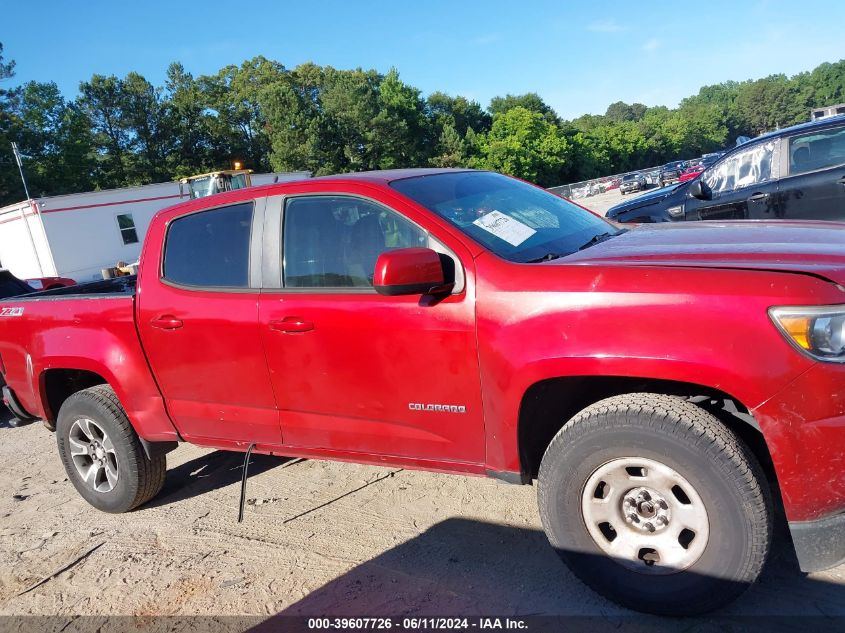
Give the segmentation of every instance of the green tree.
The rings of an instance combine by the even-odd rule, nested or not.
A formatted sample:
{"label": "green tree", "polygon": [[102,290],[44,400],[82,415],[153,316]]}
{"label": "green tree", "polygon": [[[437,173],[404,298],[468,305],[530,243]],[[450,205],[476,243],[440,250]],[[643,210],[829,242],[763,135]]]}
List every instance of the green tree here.
{"label": "green tree", "polygon": [[19,119],[18,141],[25,158],[25,168],[31,195],[63,194],[89,190],[95,187],[96,159],[89,121],[74,103],[66,102],[55,83],[41,83],[31,82],[22,87],[17,105],[17,115]]}
{"label": "green tree", "polygon": [[19,91],[4,89],[2,83],[14,77],[15,61],[3,62],[3,46],[0,42],[0,206],[23,199],[25,196],[11,148],[11,144],[15,139],[20,128],[20,122],[14,111]]}
{"label": "green tree", "polygon": [[643,118],[648,108],[641,103],[627,104],[621,101],[618,101],[609,105],[606,111],[605,116],[608,121],[615,123],[620,123],[626,121],[637,121]]}
{"label": "green tree", "polygon": [[560,183],[562,171],[567,162],[569,146],[557,125],[546,120],[542,114],[517,106],[495,116],[492,127],[488,135],[480,140],[481,156],[474,162],[477,166],[509,174],[546,186],[552,186]]}
{"label": "green tree", "polygon": [[523,108],[532,112],[540,114],[545,120],[555,123],[559,122],[559,118],[556,112],[548,105],[544,102],[540,96],[533,92],[520,95],[514,95],[508,94],[504,97],[494,97],[491,101],[488,109],[492,115],[503,114],[514,108]]}
{"label": "green tree", "polygon": [[267,171],[270,167],[270,152],[271,142],[268,134],[266,117],[261,107],[261,93],[270,86],[283,79],[286,70],[281,64],[259,56],[238,65],[225,66],[216,75],[199,77],[199,81],[208,107],[214,114],[211,133],[214,140],[213,154],[218,157],[227,156],[229,164],[218,166],[227,168],[232,161],[239,160],[246,166],[258,171]]}
{"label": "green tree", "polygon": [[99,187],[108,188],[136,184],[130,180],[132,153],[132,139],[129,131],[124,124],[124,94],[122,82],[115,76],[105,76],[95,74],[89,82],[81,82],[77,105],[90,122],[95,146],[99,158],[97,174],[95,179]]}
{"label": "green tree", "polygon": [[431,143],[429,122],[426,116],[425,101],[421,98],[419,90],[402,82],[396,69],[392,69],[378,83],[377,113],[366,135],[370,148],[370,161],[373,166],[380,169],[389,169],[424,164],[430,154]]}
{"label": "green tree", "polygon": [[212,170],[221,164],[225,165],[227,157],[216,156],[214,150],[216,146],[212,131],[213,125],[212,116],[207,112],[206,97],[202,90],[199,82],[178,63],[172,63],[168,68],[164,96],[164,115],[171,138],[167,164],[170,177],[175,178]]}

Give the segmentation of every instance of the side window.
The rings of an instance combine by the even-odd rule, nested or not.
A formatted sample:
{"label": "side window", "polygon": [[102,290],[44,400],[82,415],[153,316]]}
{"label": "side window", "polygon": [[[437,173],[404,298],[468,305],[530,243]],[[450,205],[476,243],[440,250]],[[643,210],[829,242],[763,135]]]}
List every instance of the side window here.
{"label": "side window", "polygon": [[310,196],[290,199],[285,205],[284,215],[284,286],[289,287],[324,288],[371,287],[377,258],[382,253],[391,249],[428,245],[428,234],[400,215],[379,205],[356,198],[339,196]]}
{"label": "side window", "polygon": [[249,202],[200,212],[177,218],[171,221],[167,233],[165,244],[163,277],[167,280],[182,285],[199,287],[248,288],[249,270],[249,251],[253,204]]}
{"label": "side window", "polygon": [[793,137],[789,139],[789,148],[790,174],[798,174],[831,167],[845,163],[845,127]]}
{"label": "side window", "polygon": [[139,242],[133,218],[131,214],[120,214],[116,216],[117,222],[121,235],[124,246],[125,245],[133,244]]}
{"label": "side window", "polygon": [[716,164],[704,174],[703,181],[714,194],[732,191],[772,180],[772,164],[775,148],[775,142],[765,142],[734,153]]}

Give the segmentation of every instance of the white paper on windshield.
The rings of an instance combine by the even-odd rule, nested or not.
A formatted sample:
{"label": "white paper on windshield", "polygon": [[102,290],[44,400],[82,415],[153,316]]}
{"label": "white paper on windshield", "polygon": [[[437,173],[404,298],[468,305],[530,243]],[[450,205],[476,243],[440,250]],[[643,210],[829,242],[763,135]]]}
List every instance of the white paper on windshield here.
{"label": "white paper on windshield", "polygon": [[474,221],[473,224],[481,228],[514,246],[519,245],[536,233],[534,229],[517,220],[498,211],[492,211]]}

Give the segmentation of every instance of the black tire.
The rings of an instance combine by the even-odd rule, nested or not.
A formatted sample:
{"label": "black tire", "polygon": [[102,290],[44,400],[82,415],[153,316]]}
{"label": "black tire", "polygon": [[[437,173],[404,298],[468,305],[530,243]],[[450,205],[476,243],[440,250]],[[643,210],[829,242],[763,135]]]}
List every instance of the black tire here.
{"label": "black tire", "polygon": [[[70,481],[82,497],[97,509],[111,513],[122,513],[133,509],[153,498],[159,493],[164,483],[166,468],[166,458],[163,454],[151,460],[147,456],[122,406],[112,388],[107,385],[99,385],[75,393],[64,402],[59,412],[56,427],[56,434],[59,453]],[[71,453],[71,432],[76,422],[85,419],[91,420],[110,438],[116,463],[117,479],[109,491],[99,491],[84,480],[73,460]]]}
{"label": "black tire", "polygon": [[[544,454],[538,478],[538,497],[541,519],[549,541],[577,577],[597,592],[626,607],[643,612],[667,615],[687,615],[704,613],[734,600],[756,580],[768,555],[772,534],[772,509],[770,492],[759,464],[744,444],[713,415],[680,398],[659,394],[636,393],[610,397],[581,411],[557,433]],[[649,569],[630,569],[605,553],[589,533],[582,509],[582,496],[592,475],[621,457],[645,458],[665,465],[687,480],[705,507],[709,534],[701,556],[682,571],[660,575],[648,574]],[[632,530],[622,515],[620,530]],[[633,560],[629,565],[649,567],[646,562]],[[617,532],[610,530],[608,543],[615,539]]]}

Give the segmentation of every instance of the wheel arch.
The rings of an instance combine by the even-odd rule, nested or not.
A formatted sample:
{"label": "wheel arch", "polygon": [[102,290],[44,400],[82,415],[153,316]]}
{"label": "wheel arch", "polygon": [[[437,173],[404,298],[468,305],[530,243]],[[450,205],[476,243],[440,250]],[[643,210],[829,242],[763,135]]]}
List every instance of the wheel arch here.
{"label": "wheel arch", "polygon": [[532,384],[524,393],[519,406],[517,437],[521,473],[527,481],[536,478],[544,452],[557,432],[567,424],[575,414],[594,403],[609,397],[629,393],[657,393],[684,398],[713,414],[748,446],[773,482],[776,478],[769,451],[760,428],[749,409],[742,401],[727,392],[700,384],[662,379],[621,376],[588,376],[549,377]]}
{"label": "wheel arch", "polygon": [[39,379],[39,389],[43,410],[45,414],[44,421],[50,430],[55,430],[55,425],[59,411],[63,403],[73,394],[84,389],[101,384],[109,384],[108,380],[99,372],[88,369],[70,368],[49,368],[41,372]]}

